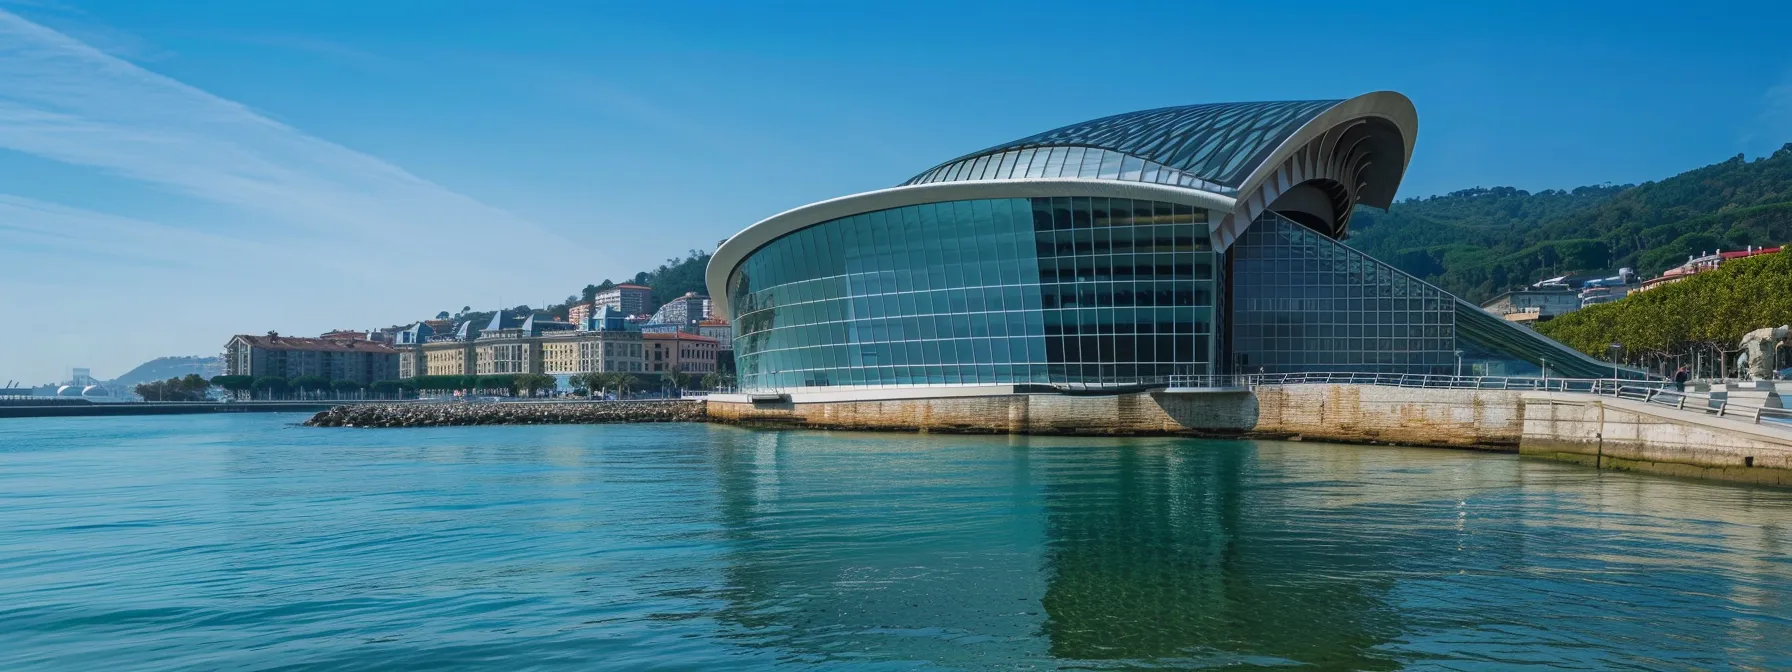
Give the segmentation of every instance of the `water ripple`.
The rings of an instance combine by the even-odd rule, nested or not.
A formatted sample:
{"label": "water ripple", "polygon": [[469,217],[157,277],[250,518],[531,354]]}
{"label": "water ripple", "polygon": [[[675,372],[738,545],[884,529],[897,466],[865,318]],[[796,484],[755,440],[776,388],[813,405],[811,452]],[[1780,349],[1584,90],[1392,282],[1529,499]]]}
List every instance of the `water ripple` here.
{"label": "water ripple", "polygon": [[1484,453],[1275,442],[942,436],[764,431],[700,425],[452,428],[355,432],[291,427],[292,416],[242,415],[212,417],[12,420],[0,426],[0,669],[836,669],[1191,669],[1203,667],[1349,669],[1792,669],[1792,492],[1605,472]]}

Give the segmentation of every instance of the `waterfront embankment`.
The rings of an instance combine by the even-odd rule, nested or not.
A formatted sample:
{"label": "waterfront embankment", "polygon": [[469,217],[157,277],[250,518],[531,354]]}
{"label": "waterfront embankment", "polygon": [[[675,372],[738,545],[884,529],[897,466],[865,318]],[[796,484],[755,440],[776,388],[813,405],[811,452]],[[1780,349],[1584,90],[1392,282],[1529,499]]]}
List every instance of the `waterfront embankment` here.
{"label": "waterfront embankment", "polygon": [[323,411],[343,403],[338,401],[253,401],[249,402],[124,402],[90,403],[26,403],[20,402],[0,403],[0,418],[176,415],[226,413],[271,412],[278,413]]}
{"label": "waterfront embankment", "polygon": [[578,401],[474,403],[458,402],[369,404],[337,406],[319,413],[304,424],[319,427],[424,427],[445,426],[697,422],[705,421],[704,402],[700,400],[653,400],[649,401]]}

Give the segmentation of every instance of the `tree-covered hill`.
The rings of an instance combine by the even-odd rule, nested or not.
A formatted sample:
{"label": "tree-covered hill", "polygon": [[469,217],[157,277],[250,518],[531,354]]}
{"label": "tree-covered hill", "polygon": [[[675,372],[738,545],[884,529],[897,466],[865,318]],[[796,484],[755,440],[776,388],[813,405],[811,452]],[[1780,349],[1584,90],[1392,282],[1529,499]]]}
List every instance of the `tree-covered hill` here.
{"label": "tree-covered hill", "polygon": [[1347,243],[1474,302],[1508,289],[1554,275],[1586,273],[1603,275],[1628,265],[1647,277],[1685,261],[1686,256],[1712,250],[1776,245],[1792,240],[1792,143],[1770,156],[1751,161],[1739,156],[1656,182],[1633,186],[1604,186],[1531,193],[1511,188],[1469,189],[1441,196],[1397,202],[1386,212],[1360,208],[1352,222],[1353,236]]}
{"label": "tree-covered hill", "polygon": [[1588,354],[1604,357],[1609,344],[1620,343],[1627,349],[1627,359],[1653,367],[1701,350],[1709,361],[1717,354],[1734,355],[1742,335],[1755,329],[1792,323],[1792,249],[1778,253],[1731,261],[1711,271],[1643,292],[1634,293],[1619,301],[1588,307],[1537,325],[1538,331]]}
{"label": "tree-covered hill", "polygon": [[169,378],[181,378],[192,373],[207,379],[223,373],[223,364],[218,356],[177,356],[175,357],[161,357],[142,364],[111,381],[114,385],[129,387],[141,383],[165,380]]}
{"label": "tree-covered hill", "polygon": [[[657,307],[689,292],[707,294],[704,275],[711,253],[693,249],[683,258],[669,258],[655,269],[642,271],[618,281],[606,279],[600,283],[588,285],[577,295],[570,295],[559,303],[536,307],[525,304],[505,309],[517,313],[532,313],[539,319],[566,319],[571,306],[577,303],[590,301],[597,291],[618,284],[630,283],[651,286],[653,290],[649,307]],[[494,311],[476,310],[470,305],[458,311],[446,311],[454,320],[469,320],[481,325],[489,321]]]}

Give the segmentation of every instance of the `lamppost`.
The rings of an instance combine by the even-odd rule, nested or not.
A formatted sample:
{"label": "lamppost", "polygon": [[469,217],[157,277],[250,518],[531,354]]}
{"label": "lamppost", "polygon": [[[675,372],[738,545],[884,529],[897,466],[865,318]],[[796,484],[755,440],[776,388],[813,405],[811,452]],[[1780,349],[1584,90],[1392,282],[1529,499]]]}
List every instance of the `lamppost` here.
{"label": "lamppost", "polygon": [[1459,379],[1462,375],[1462,364],[1464,353],[1460,348],[1453,351],[1456,358],[1456,369],[1455,376]]}
{"label": "lamppost", "polygon": [[1547,364],[1547,357],[1540,357],[1540,361],[1542,376],[1546,386],[1549,378]]}
{"label": "lamppost", "polygon": [[1620,343],[1611,343],[1608,347],[1608,352],[1610,352],[1613,366],[1613,375],[1612,377],[1614,381],[1619,378],[1618,371],[1619,366],[1618,359],[1623,350],[1623,345]]}

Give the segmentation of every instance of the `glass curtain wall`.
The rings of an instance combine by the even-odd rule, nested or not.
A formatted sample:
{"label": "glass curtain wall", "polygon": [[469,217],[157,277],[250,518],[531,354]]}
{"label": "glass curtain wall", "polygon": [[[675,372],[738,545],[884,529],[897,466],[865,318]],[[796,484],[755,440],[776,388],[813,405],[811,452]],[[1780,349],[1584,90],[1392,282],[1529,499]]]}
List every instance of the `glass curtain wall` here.
{"label": "glass curtain wall", "polygon": [[1241,373],[1350,372],[1451,374],[1455,365],[1455,298],[1368,256],[1272,212],[1259,217],[1231,247],[1233,280],[1231,345],[1234,370]]}
{"label": "glass curtain wall", "polygon": [[1642,377],[1644,373],[1605,363],[1484,311],[1407,274],[1272,212],[1259,217],[1232,247],[1232,352],[1234,371],[1242,373],[1359,372],[1409,374],[1456,374],[1470,376]]}
{"label": "glass curtain wall", "polygon": [[752,252],[731,274],[727,287],[736,317],[735,349],[742,388],[759,390],[833,386],[1052,384],[1073,387],[1119,386],[1156,380],[1173,373],[1207,373],[1211,362],[1216,262],[1207,237],[1206,212],[1189,206],[1124,199],[1063,197],[958,201],[902,207],[833,220],[795,231]]}

